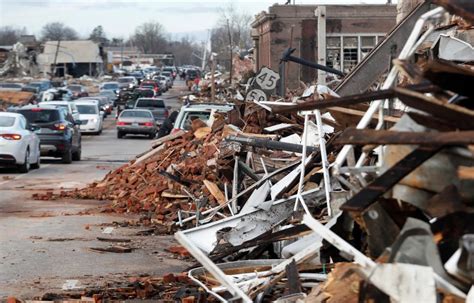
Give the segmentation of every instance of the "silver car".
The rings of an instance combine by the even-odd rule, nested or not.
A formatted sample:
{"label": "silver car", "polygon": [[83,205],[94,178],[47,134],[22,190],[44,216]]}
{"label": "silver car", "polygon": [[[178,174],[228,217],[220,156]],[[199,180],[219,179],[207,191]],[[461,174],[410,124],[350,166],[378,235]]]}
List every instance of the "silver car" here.
{"label": "silver car", "polygon": [[152,113],[150,110],[132,109],[121,111],[116,124],[117,130],[117,138],[123,138],[127,134],[144,134],[149,136],[150,139],[155,138],[157,131],[157,127]]}
{"label": "silver car", "polygon": [[34,128],[29,126],[27,120],[22,114],[5,112],[0,112],[0,166],[16,166],[21,173],[27,173],[30,168],[40,168],[40,141],[38,137],[34,132]]}

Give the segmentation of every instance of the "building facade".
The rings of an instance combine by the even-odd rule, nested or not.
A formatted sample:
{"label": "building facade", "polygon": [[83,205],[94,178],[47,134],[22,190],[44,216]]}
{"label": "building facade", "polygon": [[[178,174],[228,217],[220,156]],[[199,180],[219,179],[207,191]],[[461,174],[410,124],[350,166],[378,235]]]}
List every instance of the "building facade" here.
{"label": "building facade", "polygon": [[[252,24],[252,36],[254,40],[256,64],[257,69],[266,66],[274,70],[278,70],[283,52],[290,47],[297,49],[292,55],[311,61],[324,64],[347,73],[373,49],[395,25],[397,12],[395,5],[324,5],[326,34],[325,39],[326,50],[325,61],[318,60],[318,24],[317,9],[323,7],[315,5],[279,5],[275,4],[269,8],[268,12],[263,12],[258,15]],[[290,88],[298,87],[300,81],[308,83],[316,80],[317,70],[294,63],[288,63],[286,74],[286,85]]]}

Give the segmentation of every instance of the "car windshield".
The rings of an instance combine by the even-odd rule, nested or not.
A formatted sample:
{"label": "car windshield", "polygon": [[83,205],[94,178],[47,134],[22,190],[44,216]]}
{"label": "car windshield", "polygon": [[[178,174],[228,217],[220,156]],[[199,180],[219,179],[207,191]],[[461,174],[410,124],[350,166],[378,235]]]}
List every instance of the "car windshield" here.
{"label": "car windshield", "polygon": [[60,115],[58,110],[50,109],[34,108],[36,109],[31,109],[19,110],[18,112],[24,115],[28,122],[33,123],[46,123],[60,120]]}
{"label": "car windshield", "polygon": [[150,108],[148,107],[157,108],[164,108],[165,106],[163,100],[157,99],[158,100],[150,99],[147,99],[143,100],[138,100],[136,106],[137,107],[145,107]]}
{"label": "car windshield", "polygon": [[82,114],[97,114],[97,106],[93,105],[82,105],[78,104],[77,107],[79,113]]}
{"label": "car windshield", "polygon": [[[103,89],[117,89],[118,87],[118,85],[114,83],[107,83],[109,84],[104,84],[103,87]],[[127,81],[122,81],[125,82]]]}
{"label": "car windshield", "polygon": [[123,111],[121,115],[120,114],[120,118],[152,118],[152,116],[150,112],[144,111]]}
{"label": "car windshield", "polygon": [[211,112],[209,111],[203,111],[201,112],[194,111],[190,112],[186,112],[185,115],[184,119],[182,121],[181,128],[185,130],[189,130],[191,129],[192,121],[196,119],[199,119],[206,123],[209,120]]}
{"label": "car windshield", "polygon": [[67,88],[72,91],[81,91],[81,87],[79,86],[68,86]]}
{"label": "car windshield", "polygon": [[14,117],[1,117],[0,115],[0,127],[9,127],[13,126],[16,118]]}
{"label": "car windshield", "polygon": [[22,86],[20,84],[8,83],[0,83],[0,87],[7,88],[21,88]]}

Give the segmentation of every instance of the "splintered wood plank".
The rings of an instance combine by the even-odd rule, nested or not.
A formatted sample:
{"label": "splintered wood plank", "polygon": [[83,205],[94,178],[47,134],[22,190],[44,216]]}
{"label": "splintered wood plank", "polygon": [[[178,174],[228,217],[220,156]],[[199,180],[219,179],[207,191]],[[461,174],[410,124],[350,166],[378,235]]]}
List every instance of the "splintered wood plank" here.
{"label": "splintered wood plank", "polygon": [[224,195],[217,185],[216,183],[206,180],[203,181],[203,182],[206,187],[214,198],[218,201],[218,203],[222,205],[223,204],[226,202],[225,196]]}
{"label": "splintered wood plank", "polygon": [[444,132],[405,132],[386,130],[374,130],[364,129],[360,130],[351,128],[344,131],[335,141],[336,144],[341,144],[364,145],[370,144],[385,145],[398,145],[402,144],[413,145],[427,145],[431,146],[440,145],[459,145],[474,144],[474,131]]}
{"label": "splintered wood plank", "polygon": [[431,114],[435,117],[454,122],[458,125],[460,129],[474,129],[474,111],[468,109],[464,107],[443,102],[435,98],[427,96],[423,94],[402,88],[395,88],[398,97],[402,102],[411,107],[425,112]]}

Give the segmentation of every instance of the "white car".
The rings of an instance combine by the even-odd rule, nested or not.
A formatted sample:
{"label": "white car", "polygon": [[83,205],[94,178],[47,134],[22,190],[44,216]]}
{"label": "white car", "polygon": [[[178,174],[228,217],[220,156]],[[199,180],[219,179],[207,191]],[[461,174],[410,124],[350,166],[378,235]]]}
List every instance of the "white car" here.
{"label": "white car", "polygon": [[96,100],[92,100],[88,101],[87,100],[83,101],[76,101],[75,104],[79,113],[79,119],[82,123],[80,126],[81,133],[90,133],[99,135],[102,132],[103,116],[99,110],[96,102],[93,102]]}
{"label": "white car", "polygon": [[40,102],[38,105],[41,107],[47,107],[51,106],[65,108],[67,113],[71,115],[72,116],[74,120],[79,120],[79,113],[74,102],[70,101],[43,101],[45,102]]}
{"label": "white car", "polygon": [[10,166],[15,165],[21,173],[27,173],[32,168],[40,168],[40,141],[38,137],[34,132],[32,127],[30,128],[26,119],[22,114],[5,112],[0,112],[0,166]]}

